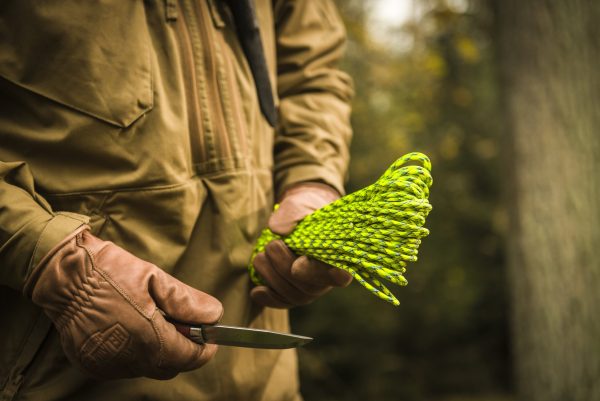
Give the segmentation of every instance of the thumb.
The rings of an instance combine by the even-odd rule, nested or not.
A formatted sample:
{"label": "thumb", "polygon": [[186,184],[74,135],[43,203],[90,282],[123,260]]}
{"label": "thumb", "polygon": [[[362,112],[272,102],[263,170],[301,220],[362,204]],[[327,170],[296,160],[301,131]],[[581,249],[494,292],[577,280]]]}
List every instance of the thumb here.
{"label": "thumb", "polygon": [[155,302],[158,308],[165,312],[168,317],[181,322],[196,324],[212,324],[218,322],[223,314],[223,308],[221,303],[215,298],[208,294],[187,285],[161,270],[158,273],[149,283],[149,291]]}
{"label": "thumb", "polygon": [[284,194],[278,209],[272,214],[268,224],[270,229],[275,233],[281,235],[287,235],[291,233],[299,221],[308,215],[339,198],[339,193],[334,189],[328,185],[314,182],[307,182],[295,186],[287,190]]}
{"label": "thumb", "polygon": [[270,230],[279,235],[286,235],[290,234],[301,219],[312,212],[312,210],[306,210],[293,199],[285,199],[273,213],[268,222],[268,226]]}

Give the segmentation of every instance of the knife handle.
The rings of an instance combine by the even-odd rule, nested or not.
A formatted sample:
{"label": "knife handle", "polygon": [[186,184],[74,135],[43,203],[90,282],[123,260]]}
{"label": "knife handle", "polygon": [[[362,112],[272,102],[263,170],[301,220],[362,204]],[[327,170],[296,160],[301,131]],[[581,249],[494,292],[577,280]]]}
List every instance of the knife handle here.
{"label": "knife handle", "polygon": [[202,331],[202,327],[193,327],[189,325],[172,320],[167,318],[167,321],[174,325],[177,331],[189,339],[199,344],[203,344],[206,342],[203,336]]}
{"label": "knife handle", "polygon": [[170,319],[167,319],[170,323],[174,325],[177,331],[183,335],[189,338],[190,336],[190,331],[191,327],[188,325],[174,321]]}

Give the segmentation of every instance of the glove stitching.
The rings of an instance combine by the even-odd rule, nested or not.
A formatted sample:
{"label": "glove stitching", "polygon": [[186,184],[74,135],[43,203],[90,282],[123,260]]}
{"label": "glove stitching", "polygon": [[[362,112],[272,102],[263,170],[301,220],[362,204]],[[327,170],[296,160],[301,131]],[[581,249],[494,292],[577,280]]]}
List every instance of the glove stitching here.
{"label": "glove stitching", "polygon": [[89,256],[92,267],[92,269],[96,271],[124,298],[145,318],[150,321],[153,315],[146,314],[141,306],[133,299],[127,294],[127,292],[118,285],[107,272],[97,266],[95,259],[95,254],[86,246],[80,243],[79,238],[77,240],[77,245],[84,249]]}
{"label": "glove stitching", "polygon": [[164,370],[162,367],[163,360],[164,344],[164,340],[161,334],[160,330],[156,324],[155,319],[156,313],[160,313],[158,308],[156,308],[150,320],[152,326],[158,338],[160,346],[159,351],[157,367],[162,369]]}
{"label": "glove stitching", "polygon": [[133,306],[135,310],[147,320],[149,321],[153,328],[157,337],[159,344],[159,348],[158,367],[160,368],[162,362],[164,346],[164,341],[159,330],[154,321],[154,317],[158,309],[156,307],[152,315],[146,314],[138,303],[128,295],[128,293],[116,283],[108,273],[102,269],[98,267],[95,261],[95,253],[85,245],[81,243],[81,238],[78,236],[76,240],[77,245],[83,249],[84,249],[88,256],[92,267],[92,271],[95,271],[109,284],[127,301]]}
{"label": "glove stitching", "polygon": [[94,267],[95,270],[124,298],[129,303],[133,306],[135,310],[147,320],[150,321],[151,319],[151,315],[145,313],[143,309],[134,299],[129,296],[127,292],[120,287],[110,276],[107,272],[97,267]]}
{"label": "glove stitching", "polygon": [[[90,281],[91,275],[86,273],[83,278],[82,286],[77,288],[77,290],[70,302],[62,313],[57,314],[54,320],[55,325],[59,331],[64,331],[69,324],[77,317],[84,314],[84,307],[89,307],[92,303],[93,292],[95,288],[99,288],[99,280],[97,285],[95,285]],[[79,240],[79,234],[76,237],[76,244]]]}

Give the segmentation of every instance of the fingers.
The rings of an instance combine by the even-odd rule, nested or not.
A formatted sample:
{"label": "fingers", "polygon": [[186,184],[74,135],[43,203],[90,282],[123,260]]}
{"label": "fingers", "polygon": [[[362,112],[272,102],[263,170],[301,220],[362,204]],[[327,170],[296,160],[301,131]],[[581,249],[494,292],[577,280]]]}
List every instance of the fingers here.
{"label": "fingers", "polygon": [[[257,271],[273,291],[279,296],[281,300],[289,304],[296,305],[303,305],[312,301],[314,297],[304,292],[300,289],[294,286],[289,277],[284,276],[279,273],[277,268],[275,268],[272,261],[263,253],[256,255],[254,261],[254,265]],[[289,270],[289,266],[286,268]]]}
{"label": "fingers", "polygon": [[318,286],[323,286],[346,287],[351,283],[352,277],[348,272],[328,265],[320,261],[303,256],[301,256],[292,264],[290,274],[293,279],[299,283],[303,283],[307,285]]}
{"label": "fingers", "polygon": [[222,316],[223,312],[222,304],[215,298],[210,295],[198,290],[183,283],[172,276],[160,270],[154,279],[150,281],[149,290],[153,299],[158,307],[169,317],[180,322],[200,324],[212,324],[218,322]]}
{"label": "fingers", "polygon": [[[149,282],[149,291],[158,309],[163,311],[169,318],[181,322],[192,324],[212,324],[219,321],[223,313],[223,307],[217,299],[205,293],[183,283],[161,270]],[[158,310],[154,315],[153,322],[161,337],[162,343],[158,369],[146,376],[159,379],[166,379],[174,377],[178,372],[196,369],[202,366],[210,360],[217,350],[217,346],[212,344],[201,345],[192,341],[177,331],[174,325],[168,322]]]}
{"label": "fingers", "polygon": [[162,315],[157,311],[153,318],[153,322],[162,339],[162,345],[158,368],[154,371],[150,373],[146,376],[157,379],[169,379],[181,372],[197,369],[205,364],[213,357],[216,352],[218,347],[213,344],[207,344],[201,345],[193,342],[182,335],[177,331],[173,325],[166,321]]}
{"label": "fingers", "polygon": [[332,286],[339,287],[345,287],[351,282],[352,276],[348,273],[340,269],[335,268],[323,262],[304,256],[297,257],[280,239],[267,244],[265,248],[265,253],[278,273],[299,288],[308,293],[319,293],[323,288]]}
{"label": "fingers", "polygon": [[250,293],[250,296],[253,301],[254,302],[260,305],[274,308],[283,309],[288,309],[294,306],[294,305],[284,301],[274,291],[269,288],[265,286],[259,286],[252,289]]}
{"label": "fingers", "polygon": [[282,240],[274,240],[266,245],[265,250],[265,254],[273,264],[277,265],[278,267],[281,266],[281,272],[287,274],[287,270],[289,270],[294,261],[298,258],[285,244]]}
{"label": "fingers", "polygon": [[251,297],[256,303],[266,306],[278,308],[288,308],[292,306],[310,303],[330,290],[332,286],[341,287],[347,286],[352,281],[352,276],[344,271],[330,266],[322,262],[303,256],[297,258],[282,240],[270,242],[266,247],[264,253],[259,253],[252,263],[267,285],[254,288],[251,292]]}

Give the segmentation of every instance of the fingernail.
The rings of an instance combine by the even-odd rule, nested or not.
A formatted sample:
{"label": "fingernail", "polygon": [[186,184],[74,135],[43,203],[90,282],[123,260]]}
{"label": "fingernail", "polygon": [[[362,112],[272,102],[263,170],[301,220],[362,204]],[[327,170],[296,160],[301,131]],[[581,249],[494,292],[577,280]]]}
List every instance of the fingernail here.
{"label": "fingernail", "polygon": [[333,279],[337,286],[341,287],[345,287],[349,285],[352,280],[352,276],[347,272],[341,269],[337,268],[332,268],[330,271],[330,275]]}

